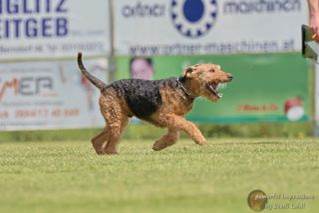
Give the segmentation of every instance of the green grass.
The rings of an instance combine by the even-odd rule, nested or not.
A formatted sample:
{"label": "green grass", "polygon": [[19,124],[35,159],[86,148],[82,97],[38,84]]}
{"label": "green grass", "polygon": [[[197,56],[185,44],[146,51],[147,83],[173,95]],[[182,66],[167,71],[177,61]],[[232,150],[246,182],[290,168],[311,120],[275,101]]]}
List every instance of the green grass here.
{"label": "green grass", "polygon": [[[240,123],[228,125],[208,124],[198,124],[201,131],[206,137],[219,138],[239,137],[242,138],[276,138],[280,137],[289,138],[298,138],[311,137],[313,136],[314,122],[284,122],[280,123]],[[58,130],[14,131],[6,131],[0,132],[0,142],[19,142],[32,141],[36,142],[41,141],[80,141],[92,137],[101,132],[101,128],[95,128],[93,129],[72,129]],[[129,125],[125,130],[122,138],[129,140],[149,139],[151,140],[164,134],[167,130],[145,123],[137,125]],[[182,133],[182,137],[186,137]]]}
{"label": "green grass", "polygon": [[[50,142],[0,143],[0,212],[182,212],[252,212],[247,205],[246,199],[249,192],[255,189],[260,189],[269,194],[273,193],[282,194],[303,194],[316,195],[315,200],[305,201],[306,208],[296,212],[319,212],[319,141],[310,139],[299,140],[289,139],[219,139],[210,141],[210,145],[205,147],[198,147],[189,140],[182,140],[175,146],[161,152],[152,152],[151,147],[152,141],[122,141],[119,156],[95,156],[89,142],[78,141]],[[283,204],[290,201],[284,200],[270,202]]]}

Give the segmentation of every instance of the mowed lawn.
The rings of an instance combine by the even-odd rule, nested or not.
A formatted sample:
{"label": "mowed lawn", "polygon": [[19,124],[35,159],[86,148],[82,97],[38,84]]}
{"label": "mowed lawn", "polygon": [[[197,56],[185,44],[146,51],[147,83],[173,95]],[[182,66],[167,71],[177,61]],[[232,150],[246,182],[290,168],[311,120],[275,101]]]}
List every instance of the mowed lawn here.
{"label": "mowed lawn", "polygon": [[[210,139],[208,147],[199,147],[189,140],[182,140],[176,145],[162,152],[155,152],[151,150],[152,141],[122,141],[120,148],[120,156],[97,156],[93,151],[89,142],[80,141],[50,142],[0,143],[0,212],[182,212],[252,212],[247,206],[247,197],[250,191],[260,189],[269,194],[302,195],[302,194],[315,196],[315,200],[274,200],[270,202],[282,204],[304,202],[306,206],[296,212],[319,212],[319,141],[310,139],[299,140],[289,139]],[[272,212],[292,212],[286,209],[281,211],[277,210]]]}

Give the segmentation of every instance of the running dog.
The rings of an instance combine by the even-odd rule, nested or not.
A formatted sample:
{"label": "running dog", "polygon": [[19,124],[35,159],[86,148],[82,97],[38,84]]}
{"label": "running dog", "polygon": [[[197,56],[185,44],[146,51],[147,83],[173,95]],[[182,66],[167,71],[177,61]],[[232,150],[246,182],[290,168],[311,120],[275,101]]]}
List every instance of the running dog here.
{"label": "running dog", "polygon": [[104,130],[98,135],[94,137],[91,141],[97,154],[118,154],[117,147],[120,137],[130,118],[134,116],[162,128],[167,128],[168,132],[153,144],[153,150],[158,151],[162,150],[174,144],[178,140],[180,131],[184,131],[199,145],[204,145],[207,143],[204,137],[196,125],[191,122],[186,120],[184,117],[192,108],[195,99],[201,96],[215,102],[219,100],[222,96],[218,89],[220,84],[232,81],[233,77],[230,73],[223,71],[219,65],[213,64],[199,64],[188,67],[183,71],[183,75],[179,77],[150,81],[152,80],[130,79],[116,81],[108,85],[90,74],[83,65],[81,52],[77,57],[79,67],[83,75],[94,85],[100,90],[101,94],[99,100],[100,110],[105,120],[106,124]]}

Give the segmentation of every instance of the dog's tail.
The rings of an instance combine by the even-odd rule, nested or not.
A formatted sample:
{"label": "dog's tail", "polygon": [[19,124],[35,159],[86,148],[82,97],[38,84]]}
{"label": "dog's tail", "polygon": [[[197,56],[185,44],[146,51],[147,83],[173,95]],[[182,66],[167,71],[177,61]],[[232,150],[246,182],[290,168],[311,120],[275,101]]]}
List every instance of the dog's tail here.
{"label": "dog's tail", "polygon": [[82,53],[78,53],[77,61],[78,63],[79,68],[82,74],[94,85],[99,89],[102,91],[107,85],[102,81],[89,73],[86,69],[83,64],[82,57]]}

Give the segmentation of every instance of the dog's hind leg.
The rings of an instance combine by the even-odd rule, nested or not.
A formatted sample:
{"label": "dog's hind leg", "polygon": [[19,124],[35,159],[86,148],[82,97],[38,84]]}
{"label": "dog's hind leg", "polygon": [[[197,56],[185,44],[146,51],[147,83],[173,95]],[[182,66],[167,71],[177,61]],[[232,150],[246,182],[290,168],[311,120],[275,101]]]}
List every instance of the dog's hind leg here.
{"label": "dog's hind leg", "polygon": [[118,154],[117,150],[117,146],[120,139],[122,133],[125,127],[127,126],[129,119],[127,116],[123,115],[122,114],[121,118],[117,118],[119,119],[107,125],[108,127],[108,136],[107,143],[104,148],[104,153],[109,154]]}
{"label": "dog's hind leg", "polygon": [[117,96],[117,95],[109,91],[108,94],[105,94],[100,97],[100,109],[106,123],[105,134],[102,133],[100,137],[101,143],[104,143],[101,141],[105,140],[103,147],[103,154],[117,154],[117,145],[119,141],[121,134],[128,122],[129,118],[124,108],[123,103]]}
{"label": "dog's hind leg", "polygon": [[106,142],[108,138],[108,133],[107,129],[104,129],[102,132],[93,138],[91,140],[93,146],[97,154],[102,155],[100,154],[104,154],[103,147],[103,146]]}
{"label": "dog's hind leg", "polygon": [[153,144],[153,150],[158,151],[162,150],[170,146],[171,146],[176,143],[176,142],[179,138],[179,131],[177,129],[169,128],[167,134],[163,136],[159,139]]}

